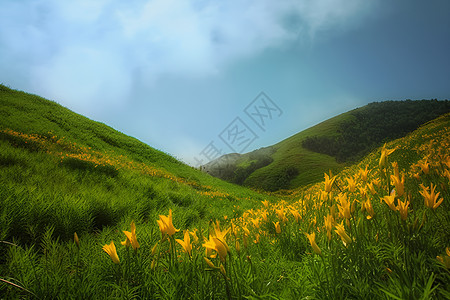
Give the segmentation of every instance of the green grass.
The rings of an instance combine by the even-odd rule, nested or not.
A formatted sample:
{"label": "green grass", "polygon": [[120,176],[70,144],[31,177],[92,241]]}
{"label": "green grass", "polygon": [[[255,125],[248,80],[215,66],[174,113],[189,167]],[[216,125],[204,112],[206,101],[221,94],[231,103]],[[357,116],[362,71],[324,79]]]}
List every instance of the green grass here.
{"label": "green grass", "polygon": [[[298,299],[444,299],[450,296],[450,272],[436,257],[447,259],[445,248],[449,247],[450,203],[449,175],[450,169],[450,114],[425,125],[407,137],[387,143],[387,149],[397,148],[388,158],[389,164],[383,173],[378,166],[381,149],[376,149],[357,164],[346,167],[337,176],[331,192],[324,197],[324,182],[302,188],[271,193],[261,193],[221,181],[183,164],[167,155],[113,130],[105,125],[91,121],[44,99],[0,86],[0,114],[5,117],[0,120],[0,298],[13,299]],[[392,183],[383,180],[386,173],[394,174],[390,162],[398,162],[400,174],[405,174],[405,194],[394,201],[410,201],[406,221],[381,201],[392,188]],[[380,179],[375,195],[367,193],[376,214],[369,221],[361,206],[366,199],[359,191],[351,192],[345,181],[350,177],[356,178],[359,188],[366,188],[366,183],[356,174],[367,165],[370,171],[367,182]],[[337,223],[342,223],[353,242],[345,246],[333,228],[329,241],[323,218],[330,214]],[[420,184],[429,187],[432,182],[444,200],[435,210],[425,207]],[[162,235],[156,221],[173,210],[173,225],[180,230],[171,237]],[[120,245],[133,220],[136,225],[136,235],[141,248],[136,250]],[[339,192],[344,193],[355,208],[348,220],[339,215]],[[186,229],[196,233],[198,241],[191,235],[192,255],[188,255],[175,239],[182,239]],[[207,239],[217,242],[218,256],[209,258],[215,267],[207,265],[204,243]],[[116,265],[101,248],[113,240],[121,263]],[[316,240],[322,255],[316,254],[304,233],[316,233]],[[426,156],[431,170],[426,174],[420,171],[419,164]],[[320,154],[313,154],[309,168],[322,163]],[[57,124],[45,117],[49,112],[60,117]],[[229,248],[225,255],[218,250],[225,242]],[[319,131],[332,130],[333,126],[324,123]],[[73,239],[75,231],[79,237],[78,246]],[[276,232],[275,222],[280,225],[280,233]],[[291,138],[291,147],[299,140]],[[220,228],[213,224],[220,219]]]}

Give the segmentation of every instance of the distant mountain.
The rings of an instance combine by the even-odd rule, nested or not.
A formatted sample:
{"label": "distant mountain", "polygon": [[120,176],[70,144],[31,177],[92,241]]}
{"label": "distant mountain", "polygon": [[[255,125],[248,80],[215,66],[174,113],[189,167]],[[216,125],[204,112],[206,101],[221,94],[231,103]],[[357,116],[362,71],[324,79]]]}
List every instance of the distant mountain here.
{"label": "distant mountain", "polygon": [[202,166],[202,170],[212,175],[230,182],[258,189],[270,191],[295,188],[320,181],[327,170],[338,171],[350,163],[356,162],[365,155],[385,142],[402,137],[418,128],[422,124],[450,111],[450,101],[426,100],[393,101],[375,102],[334,117],[290,137],[274,145],[244,154],[229,154],[221,157]]}

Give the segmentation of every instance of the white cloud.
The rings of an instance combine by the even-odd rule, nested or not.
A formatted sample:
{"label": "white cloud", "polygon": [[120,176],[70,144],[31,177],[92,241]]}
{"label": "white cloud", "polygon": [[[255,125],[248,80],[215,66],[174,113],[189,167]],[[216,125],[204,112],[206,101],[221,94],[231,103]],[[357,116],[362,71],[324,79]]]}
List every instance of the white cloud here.
{"label": "white cloud", "polygon": [[[218,72],[228,63],[240,58],[257,54],[265,49],[280,47],[300,39],[309,39],[322,30],[332,30],[359,18],[369,10],[365,0],[287,0],[283,1],[261,0],[235,0],[223,1],[201,0],[168,0],[128,1],[111,0],[91,1],[87,0],[69,1],[50,0],[32,1],[4,1],[0,15],[0,54],[4,57],[0,62],[0,70],[15,71],[11,64],[22,64],[12,76],[21,77],[26,68],[35,91],[54,99],[75,103],[74,107],[85,107],[84,111],[93,106],[117,104],[127,97],[137,73],[145,84],[153,83],[160,75],[193,76],[209,76]],[[106,92],[106,97],[99,97]]]}

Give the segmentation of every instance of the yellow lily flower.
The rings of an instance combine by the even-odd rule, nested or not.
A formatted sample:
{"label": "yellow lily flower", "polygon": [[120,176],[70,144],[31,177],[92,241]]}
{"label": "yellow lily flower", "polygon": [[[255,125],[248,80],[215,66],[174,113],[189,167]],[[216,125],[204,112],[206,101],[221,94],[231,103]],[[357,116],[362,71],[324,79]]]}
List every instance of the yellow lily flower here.
{"label": "yellow lily flower", "polygon": [[79,245],[79,240],[78,236],[76,232],[74,232],[74,242],[79,249],[80,243]]}
{"label": "yellow lily flower", "polygon": [[418,164],[422,170],[424,174],[428,174],[429,172],[429,163],[426,161],[429,159],[425,159],[425,161],[421,162],[423,161],[418,162]]}
{"label": "yellow lily flower", "polygon": [[230,230],[230,228],[229,228],[225,230],[221,230],[220,227],[220,223],[217,219],[216,222],[214,225],[214,231],[213,235],[221,240],[225,241],[225,239]]}
{"label": "yellow lily flower", "polygon": [[204,259],[208,266],[214,269],[218,268],[206,257],[204,257]]}
{"label": "yellow lily flower", "polygon": [[268,215],[267,211],[262,211],[261,214],[262,219],[266,222],[268,221],[267,215]]}
{"label": "yellow lily flower", "polygon": [[396,193],[394,192],[389,196],[384,196],[383,199],[388,206],[389,206],[391,210],[396,211],[397,209],[394,203],[396,195]]}
{"label": "yellow lily flower", "polygon": [[367,164],[364,170],[363,169],[359,169],[359,171],[360,179],[365,182],[366,180],[367,182],[368,173],[371,171],[368,169],[368,165]]}
{"label": "yellow lily flower", "polygon": [[446,255],[437,256],[436,258],[448,269],[450,269],[450,249],[448,246],[446,249]]}
{"label": "yellow lily flower", "polygon": [[199,239],[197,235],[197,233],[198,229],[196,228],[191,231],[189,231],[189,234],[193,237],[194,241],[192,242],[197,243]]}
{"label": "yellow lily flower", "polygon": [[398,163],[396,162],[392,162],[392,166],[394,170],[394,176],[398,178],[400,178],[398,166]]}
{"label": "yellow lily flower", "polygon": [[347,184],[347,189],[351,192],[355,192],[356,188],[356,181],[352,178],[354,177],[348,177],[350,178],[346,178],[348,185]]}
{"label": "yellow lily flower", "polygon": [[327,231],[327,237],[330,242],[331,239],[331,234],[332,226],[334,222],[333,217],[331,214],[326,215],[328,216],[324,216],[325,222],[325,227]]}
{"label": "yellow lily flower", "polygon": [[213,236],[210,236],[209,240],[206,241],[202,246],[206,248],[207,249],[213,250],[217,252],[222,262],[224,262],[229,251],[229,248],[225,241]]}
{"label": "yellow lily flower", "polygon": [[291,213],[294,217],[297,223],[299,222],[299,219],[300,221],[302,217],[301,216],[298,210],[292,209],[290,211]]}
{"label": "yellow lily flower", "polygon": [[338,203],[338,207],[340,215],[340,216],[344,218],[349,219],[351,218],[351,204],[348,200],[346,194],[340,193],[338,196],[338,200],[339,198],[340,206]]}
{"label": "yellow lily flower", "polygon": [[367,186],[371,194],[374,195],[377,193],[374,187],[374,184],[372,183],[368,183]]}
{"label": "yellow lily flower", "polygon": [[137,240],[136,233],[136,229],[134,221],[132,221],[131,224],[131,232],[127,231],[123,231],[127,238],[125,241],[121,242],[121,244],[126,246],[127,247],[132,246],[134,250],[136,250],[141,247],[140,246]]}
{"label": "yellow lily flower", "polygon": [[258,218],[253,218],[249,220],[254,224],[252,225],[256,228],[259,228],[260,226],[260,219]]}
{"label": "yellow lily flower", "polygon": [[158,241],[152,248],[151,250],[151,254],[153,257],[156,253],[157,247],[159,243]]}
{"label": "yellow lily flower", "polygon": [[125,231],[122,232],[126,235],[126,240],[121,242],[121,244],[127,247],[128,248],[131,244],[131,232]]}
{"label": "yellow lily flower", "polygon": [[241,250],[239,241],[236,239],[235,243],[235,247],[237,252],[240,253],[240,249]]}
{"label": "yellow lily flower", "polygon": [[184,240],[178,239],[176,239],[176,243],[177,241],[183,248],[185,253],[187,253],[190,257],[191,255],[192,249],[192,245],[190,241],[190,239],[189,230],[185,230],[184,235]]}
{"label": "yellow lily flower", "polygon": [[408,207],[410,203],[411,202],[407,201],[403,202],[399,200],[398,203],[397,208],[400,213],[400,214],[402,220],[406,220],[407,219]]}
{"label": "yellow lily flower", "polygon": [[333,184],[334,184],[336,177],[336,176],[331,177],[331,171],[330,173],[330,177],[328,174],[324,173],[325,183],[325,190],[327,193],[331,192]]}
{"label": "yellow lily flower", "polygon": [[180,230],[178,229],[176,229],[173,224],[172,221],[172,211],[173,210],[169,209],[169,215],[167,216],[161,215],[159,216],[160,218],[157,222],[159,226],[160,230],[163,235],[167,234],[170,236],[171,236]]}
{"label": "yellow lily flower", "polygon": [[273,223],[275,227],[276,233],[279,234],[281,233],[281,228],[278,220],[277,222],[273,222]]}
{"label": "yellow lily flower", "polygon": [[391,179],[395,187],[396,193],[399,196],[397,197],[401,197],[404,193],[404,188],[405,178],[403,174],[401,181],[400,178],[394,175],[391,175]]}
{"label": "yellow lily flower", "polygon": [[379,162],[379,167],[382,168],[386,166],[387,162],[387,157],[395,151],[395,147],[394,149],[386,149],[386,145],[385,143],[381,150],[381,154]]}
{"label": "yellow lily flower", "polygon": [[369,215],[365,217],[369,220],[373,218],[375,213],[374,212],[370,199],[368,199],[364,202],[363,206],[368,213]]}
{"label": "yellow lily flower", "polygon": [[119,258],[116,251],[116,248],[113,241],[111,241],[111,242],[108,246],[107,244],[102,247],[102,248],[110,257],[115,264],[119,264],[120,262]]}
{"label": "yellow lily flower", "polygon": [[342,221],[340,224],[336,224],[335,228],[336,228],[335,232],[341,237],[341,239],[345,246],[353,241],[351,239],[345,231],[345,229]]}
{"label": "yellow lily flower", "polygon": [[318,246],[315,241],[315,232],[313,232],[310,234],[306,233],[306,235],[312,247],[314,252],[319,255],[322,255],[321,250]]}
{"label": "yellow lily flower", "polygon": [[436,195],[435,190],[436,186],[434,186],[432,182],[431,185],[431,192],[428,192],[429,188],[422,185],[422,191],[420,191],[420,193],[424,198],[424,202],[425,206],[430,208],[435,209],[443,202],[443,198],[438,199],[440,193],[439,191]]}
{"label": "yellow lily flower", "polygon": [[278,209],[275,209],[275,211],[277,215],[280,220],[280,221],[284,222],[288,220],[287,219],[285,216],[284,209],[282,208]]}

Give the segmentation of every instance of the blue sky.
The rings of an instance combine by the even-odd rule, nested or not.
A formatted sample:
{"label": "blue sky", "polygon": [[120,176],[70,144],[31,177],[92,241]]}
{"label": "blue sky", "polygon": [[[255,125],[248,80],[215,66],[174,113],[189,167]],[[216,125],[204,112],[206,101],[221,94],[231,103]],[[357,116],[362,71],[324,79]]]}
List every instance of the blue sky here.
{"label": "blue sky", "polygon": [[[190,164],[195,164],[197,159],[208,159],[200,154],[212,143],[222,153],[251,150],[273,144],[330,117],[374,101],[413,99],[450,99],[450,1],[442,0],[423,1],[309,0],[239,0],[220,1],[204,0],[137,0],[129,1],[107,0],[90,1],[30,0],[2,0],[0,14],[0,82],[13,88],[41,95],[88,117],[107,124],[124,133],[137,138]],[[261,129],[244,110],[263,91],[279,109]],[[218,137],[226,129],[234,128],[236,118],[256,137],[243,150]]]}

